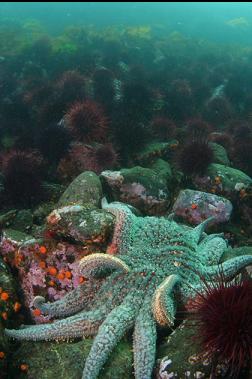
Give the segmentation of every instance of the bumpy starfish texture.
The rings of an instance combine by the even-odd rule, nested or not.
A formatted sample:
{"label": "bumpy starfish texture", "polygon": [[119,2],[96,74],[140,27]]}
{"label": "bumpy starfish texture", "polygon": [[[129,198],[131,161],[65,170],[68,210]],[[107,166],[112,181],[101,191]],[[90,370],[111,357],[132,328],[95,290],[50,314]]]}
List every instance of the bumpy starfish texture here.
{"label": "bumpy starfish texture", "polygon": [[[51,324],[36,325],[17,330],[6,330],[7,335],[20,340],[57,340],[97,334],[85,364],[82,379],[96,379],[111,351],[128,329],[134,327],[133,341],[134,353],[134,370],[136,379],[150,379],[155,361],[157,324],[172,326],[175,318],[177,297],[185,304],[200,291],[204,291],[204,282],[216,280],[220,272],[219,262],[227,246],[225,241],[221,235],[208,235],[203,231],[211,219],[193,228],[187,227],[165,218],[135,216],[126,205],[118,203],[102,204],[105,209],[115,215],[116,221],[112,243],[106,254],[96,254],[83,258],[80,263],[80,273],[90,279],[56,303],[46,303],[42,297],[35,298],[35,304],[43,313],[64,319],[55,321]],[[244,255],[225,261],[221,269],[228,281],[234,278],[243,268],[252,263],[252,256]]]}

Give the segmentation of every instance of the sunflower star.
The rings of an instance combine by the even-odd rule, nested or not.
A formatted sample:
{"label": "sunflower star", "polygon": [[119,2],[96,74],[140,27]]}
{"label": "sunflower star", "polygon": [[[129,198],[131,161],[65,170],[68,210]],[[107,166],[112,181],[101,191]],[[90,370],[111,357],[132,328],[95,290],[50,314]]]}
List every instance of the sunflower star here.
{"label": "sunflower star", "polygon": [[[80,273],[89,279],[86,284],[82,284],[63,298],[53,303],[46,303],[42,297],[36,297],[34,303],[43,313],[64,319],[55,321],[51,324],[30,326],[19,330],[5,330],[8,336],[21,340],[53,340],[96,335],[84,368],[82,379],[96,379],[111,351],[128,329],[134,327],[133,342],[135,379],[150,379],[155,361],[156,341],[157,334],[156,324],[172,327],[175,317],[177,292],[184,305],[195,295],[195,291],[202,291],[204,286],[202,280],[218,280],[220,259],[227,247],[222,235],[204,233],[204,229],[211,219],[205,221],[193,229],[179,224],[167,218],[147,217],[136,217],[126,205],[118,203],[103,204],[104,208],[116,216],[115,231],[109,251],[114,254],[93,254],[80,260]],[[244,255],[225,261],[222,265],[222,270],[229,281],[243,268],[252,263],[252,256]]]}

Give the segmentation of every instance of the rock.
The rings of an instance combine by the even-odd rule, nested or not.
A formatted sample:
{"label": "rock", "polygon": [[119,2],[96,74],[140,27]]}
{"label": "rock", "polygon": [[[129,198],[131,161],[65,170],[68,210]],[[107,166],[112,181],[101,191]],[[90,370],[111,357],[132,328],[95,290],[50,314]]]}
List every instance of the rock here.
{"label": "rock", "polygon": [[22,232],[27,232],[32,228],[33,222],[33,216],[31,210],[21,210],[17,212],[16,216],[11,224],[11,228]]}
{"label": "rock", "polygon": [[180,326],[176,328],[174,332],[168,337],[166,342],[159,347],[158,352],[158,357],[162,357],[157,362],[156,373],[154,377],[157,379],[181,378],[209,378],[211,368],[210,362],[202,357],[202,353],[204,353],[201,349],[199,342],[199,337],[197,340],[198,330],[191,320],[189,325],[185,320]]}
{"label": "rock", "polygon": [[119,171],[103,171],[101,174],[101,178],[104,184],[105,192],[107,191],[114,201],[120,201],[131,205],[137,208],[146,215],[160,215],[165,214],[170,202],[170,195],[167,186],[167,173],[159,172],[155,169],[145,168],[138,166],[128,169],[123,169]]}
{"label": "rock", "polygon": [[47,202],[40,205],[35,209],[33,213],[34,223],[38,224],[39,225],[43,224],[46,220],[46,218],[56,207],[55,203],[51,202]]}
{"label": "rock", "polygon": [[6,228],[6,227],[11,228],[15,230],[23,232],[27,232],[32,228],[33,224],[33,216],[31,210],[27,209],[29,210],[12,210],[8,212],[1,215],[0,218],[0,226]]}
{"label": "rock", "polygon": [[[36,295],[44,296],[47,301],[54,301],[64,296],[67,292],[72,290],[80,284],[81,277],[79,271],[79,260],[92,252],[97,252],[101,250],[92,246],[75,245],[68,242],[61,242],[52,240],[37,240],[24,235],[23,233],[14,231],[8,232],[4,231],[0,247],[1,254],[3,258],[17,273],[19,285],[22,291],[25,306],[31,310],[31,316],[37,322],[48,321],[48,317],[40,315],[33,314],[33,300]],[[0,273],[0,287],[3,279],[4,275]],[[3,288],[8,288],[6,284]]]}
{"label": "rock", "polygon": [[135,162],[139,165],[144,166],[154,163],[157,158],[169,159],[174,152],[178,146],[178,144],[179,144],[177,140],[172,140],[168,142],[156,142],[148,144],[139,152],[135,158]]}
{"label": "rock", "polygon": [[242,188],[239,193],[239,197],[237,200],[237,217],[239,224],[242,228],[248,235],[252,236],[252,186],[250,186],[246,188]]}
{"label": "rock", "polygon": [[0,227],[8,227],[15,218],[17,214],[17,210],[11,210],[5,213],[0,215]]}
{"label": "rock", "polygon": [[220,164],[228,166],[230,165],[230,162],[226,151],[224,147],[223,146],[213,142],[208,143],[211,147],[213,151],[214,157],[213,159],[214,163]]}
{"label": "rock", "polygon": [[[27,364],[27,377],[31,378],[48,379],[80,379],[82,375],[84,364],[93,342],[93,339],[86,339],[79,342],[70,343],[64,342],[59,343],[39,342],[23,342],[20,348],[15,354],[12,364],[11,373],[13,378],[23,379],[20,368],[21,364]],[[105,365],[98,379],[116,379],[120,378],[127,379],[133,379],[132,369],[133,357],[131,344],[126,341],[121,341],[110,355],[110,359]]]}
{"label": "rock", "polygon": [[173,211],[176,216],[182,217],[183,220],[193,225],[198,224],[202,222],[206,219],[213,216],[214,218],[213,223],[215,224],[223,222],[227,222],[230,218],[232,210],[232,205],[230,201],[222,197],[208,193],[188,189],[180,191],[180,192],[173,206]]}
{"label": "rock", "polygon": [[5,241],[9,241],[14,244],[18,246],[22,245],[24,243],[33,239],[33,236],[10,228],[6,229],[3,229],[2,234],[2,239],[1,243]]}
{"label": "rock", "polygon": [[152,169],[156,171],[158,175],[158,173],[159,173],[163,175],[169,180],[172,178],[172,170],[170,164],[162,159],[158,159],[149,167]]}
{"label": "rock", "polygon": [[[24,295],[24,303],[31,311],[31,315],[36,322],[48,321],[47,316],[38,315],[33,315],[33,300],[36,295],[44,296],[46,300],[53,301],[63,297],[66,293],[79,285],[81,278],[79,271],[79,260],[88,254],[105,251],[108,240],[112,233],[114,225],[114,217],[111,213],[98,209],[91,205],[84,206],[76,204],[71,206],[67,206],[54,210],[47,218],[47,229],[37,238],[25,234],[19,231],[8,229],[3,229],[3,237],[0,244],[0,250],[3,257],[10,266],[17,271],[20,286]],[[63,241],[58,241],[60,237]]]}
{"label": "rock", "polygon": [[5,301],[4,301],[0,299],[0,309],[3,313],[3,311],[7,311],[9,308],[9,303],[14,296],[15,298],[16,292],[16,285],[8,267],[1,257],[0,258],[0,289],[1,287],[0,294],[7,291],[9,298]]}
{"label": "rock", "polygon": [[72,204],[82,204],[82,205],[87,203],[97,207],[99,207],[101,202],[102,194],[102,188],[100,180],[98,176],[93,172],[89,171],[85,171],[76,178],[72,182],[65,191],[61,197],[58,203],[59,207]]}
{"label": "rock", "polygon": [[1,355],[0,362],[0,375],[1,379],[6,379],[8,378],[7,374],[8,362],[8,356],[10,348],[10,344],[7,338],[4,333],[4,326],[2,321],[0,319],[0,351]]}
{"label": "rock", "polygon": [[37,240],[46,238],[47,234],[46,224],[40,225],[36,225],[35,223],[30,231],[30,232],[34,237]]}
{"label": "rock", "polygon": [[[18,301],[17,292],[17,284],[14,279],[11,273],[9,268],[2,258],[0,256],[0,319],[4,326],[10,325],[9,321],[12,316],[16,313],[18,313],[21,308],[21,304],[16,311],[14,305]],[[6,297],[2,298],[3,293]]]}
{"label": "rock", "polygon": [[[10,378],[7,376],[8,356],[10,352],[10,341],[6,337],[4,333],[4,328],[9,327],[13,327],[16,323],[16,319],[14,323],[12,318],[18,318],[22,306],[18,299],[17,292],[17,285],[8,267],[5,263],[0,256],[0,317],[0,376],[1,379]],[[3,299],[1,295],[6,295]]]}
{"label": "rock", "polygon": [[195,177],[193,181],[196,189],[203,191],[210,192],[218,194],[223,195],[230,199],[239,194],[240,191],[245,189],[252,185],[252,179],[242,171],[226,166],[219,164],[210,164],[207,171],[205,175],[201,177]]}
{"label": "rock", "polygon": [[92,205],[79,205],[75,205],[62,207],[51,212],[47,218],[47,228],[58,236],[66,238],[70,238],[76,242],[80,243],[92,242],[96,242],[100,244],[103,244],[111,234],[113,229],[114,217],[112,214],[103,210],[94,208]]}
{"label": "rock", "polygon": [[57,202],[64,191],[66,187],[60,184],[43,182],[42,184],[42,188],[46,199],[51,202]]}

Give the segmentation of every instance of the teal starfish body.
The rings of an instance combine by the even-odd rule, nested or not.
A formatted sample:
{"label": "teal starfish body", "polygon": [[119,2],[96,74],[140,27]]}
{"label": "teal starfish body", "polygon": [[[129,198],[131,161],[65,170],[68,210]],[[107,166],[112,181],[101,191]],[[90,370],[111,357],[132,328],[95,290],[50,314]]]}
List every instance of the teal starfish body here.
{"label": "teal starfish body", "polygon": [[[150,379],[155,361],[156,339],[156,325],[173,326],[176,310],[176,295],[178,291],[184,305],[198,292],[204,290],[203,281],[215,281],[220,271],[219,262],[227,246],[222,235],[208,235],[203,231],[210,219],[194,228],[186,227],[166,218],[148,217],[136,217],[127,206],[119,203],[104,204],[105,209],[115,215],[116,219],[113,241],[106,254],[93,254],[82,259],[80,263],[80,273],[90,280],[83,284],[60,300],[53,303],[46,303],[42,297],[36,297],[34,303],[43,313],[64,319],[54,321],[52,324],[30,326],[19,330],[6,330],[7,335],[20,340],[58,340],[70,338],[96,335],[84,368],[82,379],[96,379],[112,350],[128,329],[134,328],[133,341],[134,349],[134,369],[136,379]],[[247,255],[230,259],[222,264],[222,270],[228,281],[234,278],[243,268],[252,263],[252,256]]]}

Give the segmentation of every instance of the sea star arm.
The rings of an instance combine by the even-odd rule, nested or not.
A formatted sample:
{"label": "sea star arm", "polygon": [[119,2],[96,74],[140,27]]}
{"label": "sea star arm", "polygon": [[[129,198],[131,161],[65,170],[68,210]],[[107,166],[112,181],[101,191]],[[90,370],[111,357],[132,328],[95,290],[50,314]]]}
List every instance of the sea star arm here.
{"label": "sea star arm", "polygon": [[119,270],[125,273],[129,272],[130,271],[128,266],[120,259],[116,257],[106,254],[99,253],[95,253],[81,259],[80,263],[79,270],[82,275],[87,278],[91,278],[96,276],[104,272],[109,271],[109,273],[114,270]]}
{"label": "sea star arm", "polygon": [[206,280],[207,279],[214,277],[218,277],[222,272],[224,275],[226,280],[230,280],[236,276],[241,270],[248,266],[252,264],[252,255],[249,255],[245,256],[241,256],[230,259],[226,261],[220,265],[217,265],[211,266],[205,269],[206,276]]}
{"label": "sea star arm", "polygon": [[214,217],[209,217],[209,218],[205,220],[194,228],[194,229],[189,231],[185,233],[185,237],[190,241],[192,241],[198,244],[200,240],[202,237],[203,233],[208,225],[214,220]]}
{"label": "sea star arm", "polygon": [[222,255],[227,248],[227,246],[226,241],[222,238],[218,237],[212,238],[207,238],[212,236],[211,235],[207,237],[206,237],[198,246],[197,250],[197,254],[201,255],[202,262],[208,266],[209,265],[215,265],[219,263]]}
{"label": "sea star arm", "polygon": [[133,297],[130,298],[126,298],[124,302],[113,310],[107,317],[99,329],[98,335],[96,337],[94,341],[91,349],[86,361],[83,373],[82,379],[96,379],[102,366],[103,366],[114,347],[121,338],[127,329],[128,330],[133,325],[136,314],[136,310],[133,303]]}
{"label": "sea star arm", "polygon": [[52,303],[46,302],[42,296],[38,296],[34,298],[33,305],[40,310],[43,314],[48,315],[59,318],[66,317],[74,314],[82,310],[87,308],[91,301],[93,300],[94,296],[102,284],[97,281],[96,282],[88,281],[82,284],[81,284],[62,298]]}
{"label": "sea star arm", "polygon": [[115,224],[112,242],[107,251],[109,253],[111,250],[111,246],[113,249],[113,254],[126,254],[129,248],[131,241],[131,231],[133,222],[135,217],[127,206],[120,203],[112,203],[108,204],[104,199],[102,203],[102,208],[111,213],[115,216]]}
{"label": "sea star arm", "polygon": [[98,310],[91,312],[83,312],[73,316],[67,318],[63,320],[58,320],[53,323],[48,324],[32,325],[32,326],[17,330],[11,329],[5,329],[6,336],[12,337],[18,340],[31,340],[35,341],[54,340],[62,340],[79,337],[86,336],[90,336],[94,335],[97,331],[99,326],[105,317],[104,312]]}
{"label": "sea star arm", "polygon": [[157,322],[162,326],[166,325],[173,326],[176,311],[173,296],[172,294],[176,285],[181,281],[177,275],[171,275],[166,278],[156,290],[154,294],[153,305],[153,314]]}
{"label": "sea star arm", "polygon": [[[134,364],[135,378],[140,379],[144,378],[146,379],[150,379],[155,362],[156,346],[156,341],[157,335],[155,321],[152,314],[151,310],[148,311],[146,307],[148,304],[144,304],[137,317],[136,320],[133,338]],[[151,299],[148,300],[151,302]]]}

